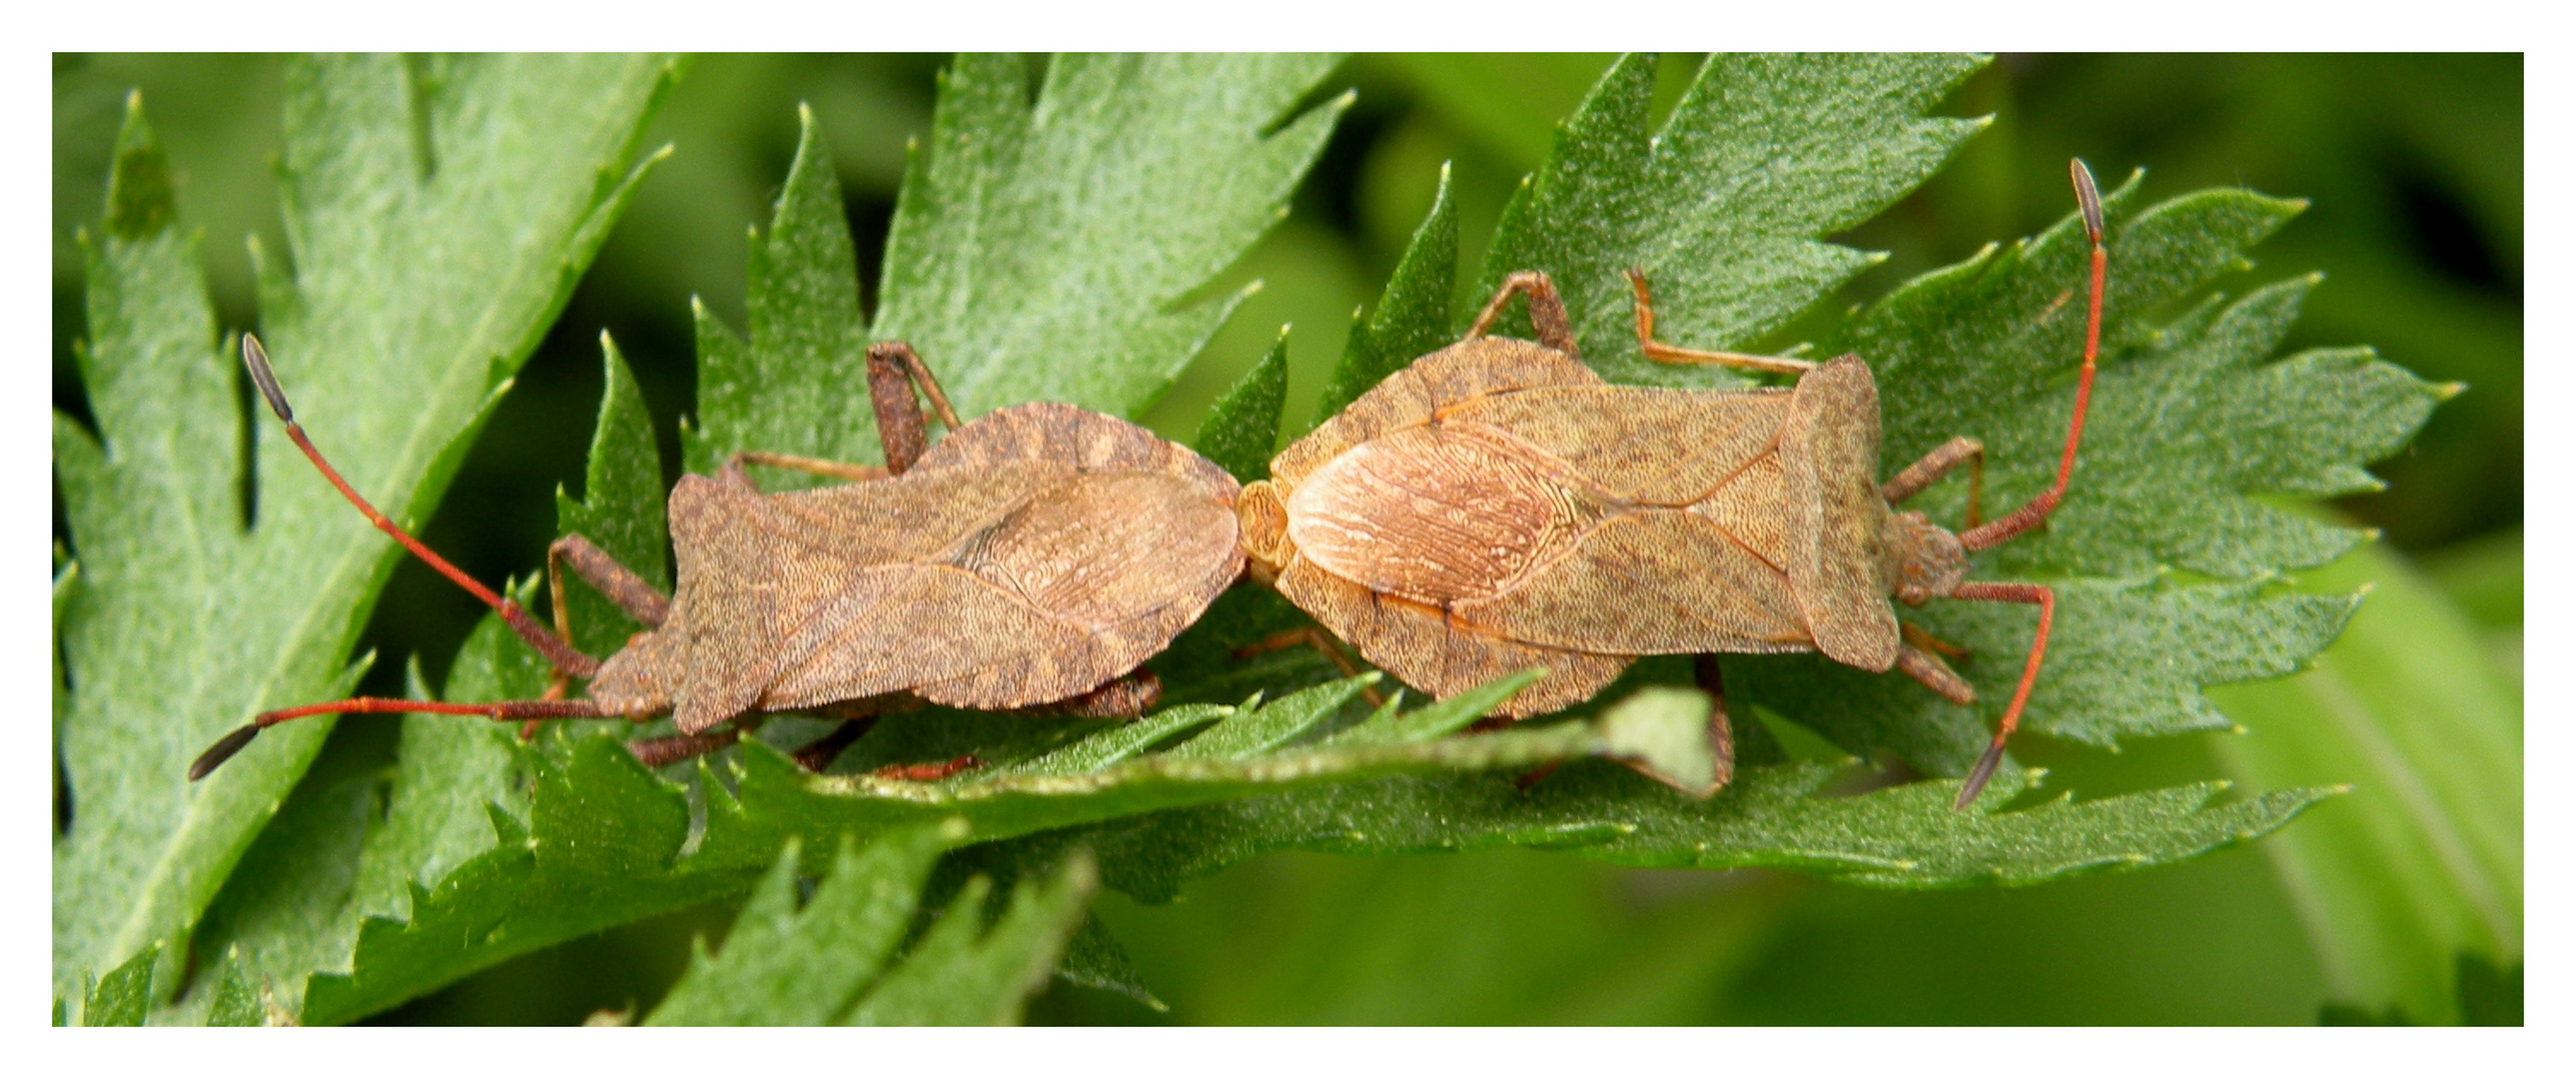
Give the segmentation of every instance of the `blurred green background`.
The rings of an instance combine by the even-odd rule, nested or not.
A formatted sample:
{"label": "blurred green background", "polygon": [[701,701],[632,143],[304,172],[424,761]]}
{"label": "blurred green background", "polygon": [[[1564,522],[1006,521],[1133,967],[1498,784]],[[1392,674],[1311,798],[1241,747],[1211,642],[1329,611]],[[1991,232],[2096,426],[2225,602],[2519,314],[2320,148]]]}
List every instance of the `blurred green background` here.
{"label": "blurred green background", "polygon": [[[2143,166],[2151,199],[2227,183],[2314,201],[2231,288],[2319,269],[2328,275],[2286,347],[2366,343],[2428,378],[2466,383],[2405,456],[2376,466],[2389,488],[2324,509],[2384,529],[2387,542],[2304,579],[2303,587],[2379,590],[2317,672],[2213,694],[2251,733],[2141,742],[2112,755],[2024,739],[2015,749],[2085,797],[2224,775],[2261,789],[2309,781],[2357,785],[2271,841],[2166,870],[2013,890],[1900,895],[1758,872],[1629,871],[1532,851],[1394,861],[1276,854],[1233,869],[1156,908],[1105,895],[1098,912],[1170,1012],[1059,983],[1032,1007],[1033,1022],[2269,1022],[2520,1020],[2523,59],[2505,56],[2003,56],[1965,83],[1940,111],[1995,119],[1937,179],[1842,241],[1892,255],[1847,290],[1850,303],[2063,215],[2063,159],[2080,154],[2109,179]],[[611,332],[641,379],[675,475],[677,420],[694,396],[689,297],[742,326],[746,227],[766,217],[794,150],[797,102],[812,104],[839,162],[870,301],[908,139],[927,130],[940,56],[703,56],[692,63],[647,140],[679,151],[649,179],[457,479],[424,539],[482,579],[534,573],[553,534],[551,491],[577,485],[600,389],[597,334]],[[1609,56],[1358,56],[1326,87],[1360,94],[1284,222],[1227,276],[1267,282],[1146,421],[1175,438],[1292,322],[1290,422],[1302,423],[1358,307],[1374,297],[1450,162],[1470,267],[1504,202]],[[54,405],[86,419],[70,348],[82,331],[77,228],[96,218],[122,98],[138,87],[179,174],[182,215],[202,230],[216,304],[228,328],[257,326],[245,235],[282,249],[271,169],[280,143],[277,62],[265,56],[56,56],[54,64]],[[635,925],[512,962],[382,1018],[398,1022],[575,1022],[596,1009],[651,1005],[679,973],[692,935],[721,935],[731,912],[715,907]],[[395,693],[407,654],[438,678],[481,608],[414,563],[397,572],[367,635],[381,658],[365,691]],[[391,725],[342,724],[312,782],[389,759]],[[1699,59],[1665,58],[1666,108]]]}

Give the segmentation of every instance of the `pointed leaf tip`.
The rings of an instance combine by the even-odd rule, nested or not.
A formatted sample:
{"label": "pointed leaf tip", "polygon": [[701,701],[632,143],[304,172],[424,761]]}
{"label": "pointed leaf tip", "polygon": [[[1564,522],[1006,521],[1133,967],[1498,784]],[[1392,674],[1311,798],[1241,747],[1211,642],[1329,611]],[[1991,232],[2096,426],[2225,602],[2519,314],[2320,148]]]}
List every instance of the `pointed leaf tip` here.
{"label": "pointed leaf tip", "polygon": [[176,219],[175,193],[166,156],[143,113],[139,91],[129,96],[126,116],[117,137],[106,199],[106,226],[119,239],[134,241],[156,236],[173,225]]}

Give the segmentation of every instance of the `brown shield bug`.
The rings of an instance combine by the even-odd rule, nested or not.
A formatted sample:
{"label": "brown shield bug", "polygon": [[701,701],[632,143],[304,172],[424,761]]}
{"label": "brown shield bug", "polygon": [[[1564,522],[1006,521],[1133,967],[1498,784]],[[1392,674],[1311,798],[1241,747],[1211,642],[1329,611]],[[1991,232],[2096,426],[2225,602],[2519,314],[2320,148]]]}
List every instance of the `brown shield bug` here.
{"label": "brown shield bug", "polygon": [[[668,598],[577,534],[560,538],[548,552],[556,625],[550,631],[512,601],[472,580],[376,511],[322,458],[299,428],[258,341],[244,337],[243,356],[262,395],[313,465],[379,528],[492,608],[559,672],[544,699],[469,703],[354,698],[267,712],[215,743],[189,769],[200,779],[269,726],[303,716],[354,712],[482,715],[497,720],[674,716],[680,734],[631,744],[638,758],[656,765],[729,745],[761,715],[789,711],[854,720],[925,703],[986,710],[1040,709],[1086,715],[1137,715],[1160,694],[1150,674],[1133,671],[1193,620],[1242,570],[1233,509],[1239,486],[1222,468],[1129,422],[1063,404],[1006,407],[961,426],[928,370],[907,344],[884,342],[867,350],[867,378],[888,463],[882,468],[766,453],[737,453],[715,477],[683,476],[667,503],[679,588]],[[565,564],[648,628],[603,661],[570,645],[562,593]],[[742,468],[746,463],[799,470],[857,481],[808,491],[762,494]],[[865,729],[850,722],[799,754],[817,770]],[[951,432],[928,449],[918,386]],[[934,779],[973,761],[897,769],[906,778]],[[564,698],[569,679],[587,680],[583,697]]]}
{"label": "brown shield bug", "polygon": [[[1897,506],[1964,462],[1982,472],[1982,444],[1961,436],[1880,484],[1878,395],[1869,368],[1854,355],[1824,363],[1683,349],[1656,341],[1644,276],[1633,270],[1638,334],[1647,356],[1660,362],[1721,364],[1797,375],[1793,387],[1694,391],[1608,385],[1579,360],[1566,311],[1548,277],[1531,271],[1512,275],[1458,344],[1415,360],[1274,458],[1271,479],[1247,486],[1238,507],[1252,573],[1402,681],[1441,697],[1532,666],[1549,672],[1496,710],[1504,720],[1554,710],[1589,698],[1641,654],[1698,654],[1702,685],[1720,692],[1714,654],[1813,651],[1869,671],[1900,670],[1955,703],[1972,703],[1975,691],[1933,653],[1954,650],[1899,622],[1891,601],[1917,606],[1936,598],[2037,604],[2040,619],[2017,690],[1958,799],[1964,808],[1988,780],[2026,705],[2046,648],[2056,597],[2046,585],[1965,581],[1968,555],[2037,528],[2059,504],[2074,467],[2097,357],[2105,263],[2101,204],[2089,171],[2069,163],[2091,252],[2086,342],[2072,419],[2055,485],[2019,509],[1990,521],[1953,532]],[[1524,294],[1539,342],[1485,336],[1513,294]],[[1722,763],[1730,759],[1722,699],[1711,725]]]}

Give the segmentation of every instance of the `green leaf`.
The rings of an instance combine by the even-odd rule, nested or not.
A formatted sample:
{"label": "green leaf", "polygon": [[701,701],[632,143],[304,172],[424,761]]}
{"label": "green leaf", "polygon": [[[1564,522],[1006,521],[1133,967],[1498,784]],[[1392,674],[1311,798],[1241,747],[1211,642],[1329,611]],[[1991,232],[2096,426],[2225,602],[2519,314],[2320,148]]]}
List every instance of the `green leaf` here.
{"label": "green leaf", "polygon": [[[1415,711],[1357,706],[1364,679],[1334,679],[1309,649],[1233,654],[1304,619],[1272,594],[1236,589],[1154,664],[1175,707],[1125,725],[929,710],[888,718],[819,779],[759,742],[667,781],[620,751],[627,724],[566,724],[528,748],[493,726],[424,716],[408,721],[384,823],[367,836],[325,973],[277,991],[306,1023],[357,1019],[505,959],[639,918],[760,889],[759,912],[696,977],[710,988],[843,921],[789,910],[781,850],[823,851],[960,818],[976,848],[960,858],[1004,885],[971,884],[858,1012],[919,1020],[1007,1018],[1051,963],[1074,981],[1144,994],[1114,942],[1083,918],[1085,848],[1109,884],[1152,900],[1223,864],[1281,847],[1382,854],[1526,845],[1631,865],[1769,866],[1890,888],[2014,884],[2180,860],[2269,833],[2332,791],[2300,786],[2229,802],[2207,783],[2080,802],[2034,796],[2035,773],[2011,767],[1968,813],[1949,811],[1955,779],[1883,787],[1831,760],[1769,765],[1749,748],[1735,787],[1692,803],[1625,770],[1579,760],[1535,783],[1531,769],[1569,757],[1606,756],[1688,781],[1706,766],[1696,693],[1653,688],[1590,716],[1451,737],[1517,680]],[[699,312],[703,398],[686,457],[703,470],[737,447],[873,459],[858,356],[868,339],[911,338],[967,413],[1037,397],[1133,414],[1225,317],[1205,285],[1274,215],[1340,106],[1293,114],[1325,70],[1311,61],[1064,58],[1032,104],[1018,59],[965,58],[946,84],[930,146],[913,156],[874,327],[861,320],[855,261],[829,157],[810,121],[769,231],[755,243],[748,337]],[[2350,616],[2350,598],[2290,593],[2272,575],[2349,541],[2246,496],[2350,489],[2364,460],[2396,446],[2439,392],[2356,352],[2268,360],[2306,282],[2204,304],[2200,294],[2288,209],[2242,191],[2202,194],[2131,214],[2134,186],[2114,194],[2112,337],[2085,462],[2060,524],[1986,556],[1977,576],[2045,579],[2065,596],[2030,725],[2087,743],[2224,725],[2202,686],[2293,671]],[[1750,343],[1819,304],[1869,258],[1824,241],[1916,184],[1977,124],[1922,116],[1975,62],[1954,57],[1712,60],[1659,133],[1647,135],[1652,64],[1626,60],[1602,80],[1512,211],[1479,277],[1544,267],[1566,288],[1587,354],[1614,378],[1734,386],[1734,375],[1652,370],[1635,356],[1622,268],[1654,273],[1665,338],[1704,347]],[[2078,249],[2063,223],[2036,241],[1924,277],[1824,334],[1859,341],[1883,382],[1889,465],[1954,433],[1988,440],[1997,508],[2046,481],[2071,392]],[[1846,749],[1944,774],[1964,768],[2019,671],[2032,613],[2012,606],[1942,603],[1908,615],[1978,654],[1964,669],[1989,703],[1959,710],[1908,682],[1802,658],[1729,658],[1730,704],[1751,748],[1754,704],[1821,731]],[[1327,391],[1347,396],[1455,335],[1456,212],[1442,194]],[[643,568],[659,564],[660,512],[648,428],[613,416],[629,386],[614,359],[583,505],[562,515]],[[1203,445],[1248,477],[1275,441],[1286,381],[1277,347],[1202,430]],[[445,692],[462,700],[531,695],[545,686],[543,667],[489,622],[469,643]],[[988,765],[940,784],[877,779],[867,770],[973,752]],[[614,641],[622,628],[604,605],[574,603],[580,639]],[[1626,686],[1686,680],[1682,661],[1641,662]],[[1921,500],[1938,519],[1956,521],[1964,483],[1950,481]],[[1015,913],[985,932],[986,898],[1016,881]],[[213,986],[266,985],[228,950]],[[2145,518],[2125,507],[2078,512],[2107,491],[2152,500]],[[788,718],[761,732],[790,745],[816,727]]]}
{"label": "green leaf", "polygon": [[1194,444],[1198,452],[1227,470],[1241,482],[1248,483],[1265,477],[1281,424],[1287,386],[1286,372],[1288,332],[1285,326],[1273,346],[1255,366],[1219,400],[1199,428]]}
{"label": "green leaf", "polygon": [[206,1026],[268,1026],[269,1015],[255,992],[248,984],[238,963],[225,963],[214,991]]}
{"label": "green leaf", "polygon": [[719,956],[710,958],[701,946],[688,971],[647,1020],[648,1025],[817,1025],[841,1016],[878,977],[904,937],[932,867],[947,846],[965,837],[963,825],[947,828],[931,826],[888,833],[862,852],[847,842],[802,907],[797,903],[800,845],[791,839],[739,914]]}
{"label": "green leaf", "polygon": [[[1606,72],[1558,134],[1554,148],[1506,209],[1477,279],[1480,302],[1512,271],[1547,271],[1561,291],[1586,360],[1612,381],[1669,385],[1739,385],[1744,378],[1721,369],[1668,367],[1644,360],[1637,347],[1626,270],[1642,267],[1654,285],[1661,337],[1707,349],[1749,344],[1811,306],[1877,258],[1821,239],[1862,223],[1930,176],[1984,121],[1923,116],[1984,60],[1956,55],[1712,56],[1660,130],[1648,129],[1656,64],[1651,56],[1629,56]],[[1519,336],[1528,336],[1525,316],[1504,321]],[[1460,312],[1449,328],[1463,329],[1471,312]]]}
{"label": "green leaf", "polygon": [[[1283,729],[1308,730],[1356,694],[1363,679],[1283,699],[1264,708],[1231,710],[1171,752],[1138,754],[1103,770],[1065,775],[1042,765],[1043,743],[952,780],[927,784],[857,775],[813,776],[762,743],[747,744],[728,765],[702,765],[695,786],[707,804],[694,842],[688,791],[642,770],[612,736],[575,736],[539,744],[525,837],[506,836],[437,879],[413,884],[406,918],[370,915],[361,925],[347,973],[322,973],[305,989],[302,1021],[318,1025],[354,1020],[506,958],[615,925],[745,891],[791,839],[808,848],[956,818],[967,822],[971,841],[986,842],[1171,808],[1390,775],[1530,768],[1576,755],[1640,760],[1686,741],[1662,726],[1698,727],[1695,716],[1659,714],[1623,724],[1572,723],[1482,737],[1382,742],[1352,747],[1270,747]],[[1184,705],[1169,713],[1100,730],[1074,742],[1058,761],[1111,758],[1135,745],[1138,725],[1161,736],[1208,719],[1208,706]],[[880,741],[920,743],[904,726],[937,720],[892,716],[850,752],[858,756]],[[1494,684],[1470,702],[1478,709],[1515,692],[1527,675]],[[543,671],[517,672],[521,694],[544,682]],[[1481,713],[1452,706],[1439,728]],[[458,662],[461,681],[468,662],[488,662],[490,654],[471,651]],[[1183,753],[1202,742],[1241,751]],[[1044,721],[1006,716],[1023,727]]]}
{"label": "green leaf", "polygon": [[1346,343],[1344,354],[1327,384],[1315,413],[1318,418],[1335,415],[1366,391],[1416,359],[1453,342],[1449,312],[1454,291],[1458,253],[1457,210],[1450,193],[1449,170],[1444,164],[1432,207],[1414,233],[1380,301],[1367,318],[1356,323]]}
{"label": "green leaf", "polygon": [[83,996],[83,1007],[76,1021],[83,1026],[142,1026],[152,1000],[151,986],[161,949],[156,945],[144,949],[90,986]]}
{"label": "green leaf", "polygon": [[[83,582],[59,629],[70,689],[59,745],[73,813],[54,855],[54,981],[58,994],[158,941],[177,948],[321,743],[328,719],[282,727],[202,785],[184,781],[188,760],[259,709],[342,696],[356,675],[348,654],[398,550],[341,501],[265,422],[245,433],[237,360],[208,306],[194,241],[176,226],[166,165],[136,103],[121,134],[104,230],[85,241],[89,307],[80,371],[98,430],[55,418],[55,469]],[[263,336],[316,444],[394,519],[417,523],[434,507],[481,416],[540,338],[642,173],[635,144],[670,72],[662,58],[493,56],[446,59],[328,58],[288,61],[281,193],[294,266],[261,254]]]}
{"label": "green leaf", "polygon": [[1147,988],[1124,949],[1095,916],[1085,918],[1068,939],[1055,973],[1058,978],[1068,983],[1123,995],[1157,1012],[1168,1012],[1171,1008]]}
{"label": "green leaf", "polygon": [[[635,379],[612,339],[601,333],[605,388],[586,470],[582,500],[576,501],[558,489],[556,503],[559,535],[584,535],[612,558],[667,594],[671,585],[663,498],[669,486],[663,480],[651,417]],[[576,644],[589,654],[605,656],[620,649],[631,634],[646,628],[625,615],[593,589],[575,579],[567,581],[566,593]]]}
{"label": "green leaf", "polygon": [[[2354,597],[2298,595],[2251,583],[2184,586],[2153,578],[2141,581],[2075,580],[2055,584],[2060,602],[2040,680],[2034,689],[2023,729],[2108,748],[2121,738],[2231,729],[2236,724],[2201,694],[2205,686],[2290,674],[2333,639],[2355,606]],[[1906,615],[1938,636],[1976,653],[1959,671],[1975,685],[1984,704],[1964,708],[1940,699],[1906,678],[1857,670],[1813,656],[1727,658],[1729,697],[1759,702],[1866,758],[1885,752],[1933,774],[1962,774],[1991,740],[1992,718],[2015,689],[2036,620],[2030,608],[2003,604],[1938,603]]]}
{"label": "green leaf", "polygon": [[2033,782],[2037,773],[1999,773],[1979,808],[1954,813],[1955,780],[1914,783],[1847,797],[1817,796],[1842,769],[1828,764],[1803,763],[1750,770],[1713,799],[1697,803],[1617,769],[1573,765],[1524,792],[1508,779],[1478,776],[1391,779],[1203,807],[1098,830],[1092,836],[1110,886],[1149,902],[1168,901],[1183,882],[1268,851],[1292,848],[1350,854],[1414,854],[1522,846],[1560,847],[1616,864],[1709,868],[1770,867],[1872,885],[1912,888],[2034,883],[2079,873],[2165,864],[2266,835],[2333,791],[2298,787],[2231,804],[2210,804],[2220,782],[2079,802],[2063,797],[2014,813],[1992,810]]}
{"label": "green leaf", "polygon": [[1066,56],[1055,58],[1033,100],[1020,57],[963,55],[943,77],[932,134],[911,156],[887,247],[882,301],[872,324],[859,317],[855,261],[828,152],[810,116],[768,236],[754,244],[747,343],[700,311],[701,423],[685,445],[690,469],[710,472],[728,452],[749,447],[861,462],[882,459],[861,381],[867,341],[899,338],[913,343],[964,417],[1028,400],[1058,401],[1130,416],[1157,397],[1231,312],[1234,301],[1202,302],[1204,286],[1286,213],[1286,196],[1311,164],[1349,98],[1299,112],[1296,107],[1336,61],[1312,56]]}
{"label": "green leaf", "polygon": [[2523,952],[2523,709],[2516,693],[2492,672],[2477,634],[2463,615],[2408,564],[2373,544],[2303,577],[2302,588],[2330,592],[2371,589],[2347,633],[2298,677],[2215,690],[2217,701],[2254,728],[2252,735],[2219,743],[2216,754],[2229,773],[2253,784],[2347,781],[2355,790],[2312,822],[2264,846],[2264,854],[2299,912],[2333,1000],[2375,1013],[2392,1009],[2413,1022],[2461,1023],[2462,963],[2476,962],[2489,969],[2519,965]]}
{"label": "green leaf", "polygon": [[238,982],[256,994],[264,1016],[271,1000],[289,1016],[300,1003],[306,975],[345,959],[356,930],[349,909],[363,889],[362,845],[370,841],[369,826],[385,813],[390,775],[360,773],[333,782],[300,786],[237,864],[234,876],[205,914],[194,941],[201,954],[219,957],[199,979],[200,986],[217,985],[217,994],[193,990],[162,1022],[211,1022],[227,1005],[217,998],[221,985]]}
{"label": "green leaf", "polygon": [[842,1021],[849,1025],[883,1026],[1002,1025],[1016,1023],[1027,999],[1043,987],[1070,937],[1084,918],[1098,875],[1088,856],[1070,857],[1052,880],[1025,881],[1014,890],[1007,908],[988,929],[982,912],[991,886],[987,877],[972,877],[901,964],[876,985]]}

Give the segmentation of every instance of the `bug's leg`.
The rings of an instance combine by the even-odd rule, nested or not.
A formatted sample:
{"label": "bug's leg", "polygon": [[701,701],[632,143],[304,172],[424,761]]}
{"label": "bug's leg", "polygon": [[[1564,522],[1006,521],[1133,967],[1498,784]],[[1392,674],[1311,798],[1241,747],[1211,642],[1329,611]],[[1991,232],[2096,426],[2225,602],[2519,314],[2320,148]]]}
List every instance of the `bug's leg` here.
{"label": "bug's leg", "polygon": [[[566,641],[571,641],[564,570],[566,565],[628,615],[650,628],[659,629],[668,616],[669,598],[577,532],[558,538],[548,549],[548,578],[555,633]],[[569,677],[558,669],[544,699],[562,699],[569,687]],[[522,741],[533,738],[539,721],[531,721],[521,729]]]}
{"label": "bug's leg", "polygon": [[1979,601],[2033,604],[2039,607],[2038,623],[2024,671],[1988,750],[1983,754],[1964,785],[1956,805],[1962,809],[1973,802],[1999,763],[2008,738],[2016,729],[2040,670],[2052,623],[2056,599],[2053,590],[2045,585],[2012,583],[1965,582],[1951,591],[1951,598]]}
{"label": "bug's leg", "polygon": [[1515,778],[1513,782],[1516,790],[1525,795],[1538,784],[1550,776],[1563,765],[1564,761],[1550,761]]}
{"label": "bug's leg", "polygon": [[1159,701],[1162,688],[1158,678],[1150,672],[1138,670],[1113,680],[1085,694],[1050,704],[1017,710],[1022,714],[1105,719],[1132,719],[1142,715]]}
{"label": "bug's leg", "polygon": [[1801,374],[1819,366],[1816,362],[1792,358],[1684,348],[1656,340],[1654,336],[1655,323],[1649,287],[1642,270],[1633,268],[1626,272],[1635,294],[1635,323],[1640,346],[1647,359],[1666,364],[1710,364],[1777,373]]}
{"label": "bug's leg", "polygon": [[796,751],[792,758],[805,770],[819,774],[827,771],[840,754],[871,730],[877,722],[875,716],[846,720],[821,737]]}
{"label": "bug's leg", "polygon": [[870,774],[876,778],[925,783],[943,780],[963,772],[982,767],[983,761],[969,753],[949,761],[926,764],[904,765],[889,765]]}
{"label": "bug's leg", "polygon": [[1895,664],[1896,668],[1954,704],[1971,705],[1977,700],[1974,688],[1946,664],[1940,656],[1909,644],[1900,647]]}
{"label": "bug's leg", "polygon": [[1903,470],[1882,485],[1882,497],[1891,505],[1901,504],[1957,468],[1963,462],[1970,467],[1970,487],[1965,527],[1973,529],[1980,523],[1984,464],[1984,448],[1978,439],[1962,436],[1952,438]]}
{"label": "bug's leg", "polygon": [[883,466],[840,462],[789,454],[760,451],[737,451],[729,456],[725,464],[720,468],[718,478],[757,490],[750,481],[744,465],[758,465],[859,482],[883,479],[891,473]]}
{"label": "bug's leg", "polygon": [[731,454],[718,473],[718,480],[757,493],[758,487],[749,478],[745,465],[761,465],[861,483],[903,473],[927,450],[927,420],[915,391],[929,399],[933,411],[948,430],[961,425],[943,390],[912,348],[902,341],[879,342],[868,349],[866,370],[870,396],[887,465],[882,466],[850,463],[778,452],[740,451]]}
{"label": "bug's leg", "polygon": [[1508,300],[1517,293],[1526,296],[1528,312],[1540,344],[1572,356],[1578,354],[1569,316],[1552,279],[1542,271],[1526,270],[1510,274],[1496,293],[1475,319],[1465,337],[1471,339],[1484,336],[1499,318]]}
{"label": "bug's leg", "polygon": [[[1335,666],[1344,677],[1356,677],[1365,670],[1341,648],[1340,643],[1319,627],[1311,625],[1274,634],[1262,640],[1232,650],[1233,657],[1239,659],[1300,646],[1311,646]],[[1383,707],[1387,698],[1373,686],[1362,688],[1362,694],[1373,706]]]}
{"label": "bug's leg", "polygon": [[565,604],[564,567],[568,566],[624,612],[649,628],[659,629],[668,618],[670,600],[666,595],[578,533],[570,533],[551,543],[548,553],[549,573],[553,601],[560,614]]}
{"label": "bug's leg", "polygon": [[880,716],[921,708],[926,702],[910,692],[895,692],[835,703],[809,712],[818,718],[839,719],[844,721],[832,730],[796,752],[793,756],[807,771],[825,773],[841,753],[871,730]]}
{"label": "bug's leg", "polygon": [[1972,649],[1943,641],[1913,623],[1900,622],[1900,635],[1903,642],[1948,660],[1964,662],[1973,655]]}
{"label": "bug's leg", "polygon": [[626,748],[637,761],[649,769],[657,769],[666,765],[730,747],[738,743],[743,732],[739,728],[729,727],[724,729],[696,734],[681,734],[629,741]]}
{"label": "bug's leg", "polygon": [[1962,545],[1970,552],[1987,549],[2040,526],[2062,500],[2074,467],[2088,409],[2090,394],[2097,368],[2107,256],[2103,244],[2103,213],[2092,175],[2079,159],[2070,162],[2070,175],[2077,192],[2080,214],[2090,245],[2088,300],[2085,344],[2073,411],[2057,477],[2052,487],[2011,513],[1958,534]]}
{"label": "bug's leg", "polygon": [[263,347],[254,335],[243,335],[241,346],[243,358],[255,385],[298,449],[348,501],[358,508],[372,524],[440,573],[492,608],[512,631],[547,659],[558,672],[574,677],[589,677],[597,672],[600,662],[544,628],[514,600],[500,596],[444,559],[382,514],[360,494],[320,455],[296,420]]}
{"label": "bug's leg", "polygon": [[1694,656],[1694,679],[1698,687],[1710,695],[1713,706],[1706,734],[1716,763],[1715,782],[1718,788],[1731,785],[1736,745],[1729,718],[1718,655],[1703,653]]}
{"label": "bug's leg", "polygon": [[530,700],[469,703],[439,702],[360,697],[258,713],[253,721],[221,738],[193,762],[187,775],[191,782],[202,778],[243,749],[263,729],[294,719],[323,714],[366,713],[481,715],[496,721],[603,718],[599,705],[589,700]]}
{"label": "bug's leg", "polygon": [[866,352],[867,382],[889,473],[899,475],[908,470],[927,448],[926,419],[915,391],[928,398],[942,424],[951,432],[961,426],[942,389],[910,345],[900,340],[872,344]]}

